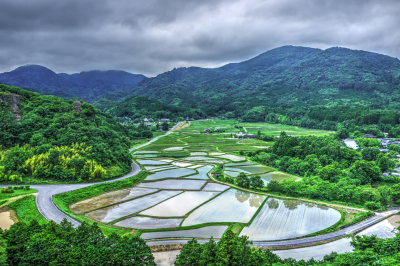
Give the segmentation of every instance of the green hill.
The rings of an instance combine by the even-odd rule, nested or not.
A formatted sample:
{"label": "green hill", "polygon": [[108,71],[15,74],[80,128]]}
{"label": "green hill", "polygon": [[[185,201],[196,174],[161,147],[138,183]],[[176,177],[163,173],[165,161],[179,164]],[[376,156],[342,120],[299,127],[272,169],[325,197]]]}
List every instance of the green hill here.
{"label": "green hill", "polygon": [[85,102],[71,100],[67,101],[51,95],[42,95],[11,86],[0,85],[0,182],[14,181],[27,178],[33,180],[48,180],[64,182],[73,182],[80,181],[84,182],[95,179],[105,179],[118,176],[131,170],[131,156],[128,150],[131,145],[131,140],[140,137],[152,137],[152,132],[145,126],[123,125],[115,121],[113,117],[96,109],[92,105]]}

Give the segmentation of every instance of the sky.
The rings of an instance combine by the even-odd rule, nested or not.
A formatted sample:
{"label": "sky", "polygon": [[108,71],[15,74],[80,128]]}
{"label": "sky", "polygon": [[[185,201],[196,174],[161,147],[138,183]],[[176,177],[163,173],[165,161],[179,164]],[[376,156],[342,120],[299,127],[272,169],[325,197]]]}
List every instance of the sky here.
{"label": "sky", "polygon": [[41,0],[0,0],[0,72],[10,71],[21,65],[30,64],[38,64],[49,68],[56,72],[74,73],[82,71],[118,69],[151,77],[174,68],[195,66],[204,67],[218,67],[228,63],[244,61],[276,47],[287,45],[304,46],[324,49],[337,46],[380,53],[400,58],[400,1],[395,0],[203,0]]}

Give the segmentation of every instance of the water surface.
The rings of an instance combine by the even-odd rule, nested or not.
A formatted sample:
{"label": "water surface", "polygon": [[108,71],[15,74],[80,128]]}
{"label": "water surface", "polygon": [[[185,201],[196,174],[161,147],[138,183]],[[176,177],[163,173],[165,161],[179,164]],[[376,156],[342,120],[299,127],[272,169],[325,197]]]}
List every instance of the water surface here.
{"label": "water surface", "polygon": [[183,230],[176,231],[156,232],[142,233],[140,237],[146,240],[152,239],[175,238],[203,238],[208,239],[212,237],[215,238],[221,238],[223,234],[229,226],[206,226],[208,227],[197,228],[199,229]]}
{"label": "water surface", "polygon": [[145,180],[155,180],[169,178],[175,178],[182,177],[187,175],[196,174],[196,171],[192,169],[183,168],[179,168],[177,169],[173,169],[162,171],[157,172],[148,176],[147,176]]}
{"label": "water surface", "polygon": [[147,229],[172,228],[179,227],[180,224],[182,220],[182,218],[163,219],[147,217],[139,216],[135,216],[118,222],[113,225],[124,227],[140,229]]}
{"label": "water surface", "polygon": [[193,191],[187,191],[183,193],[165,201],[155,206],[140,213],[142,215],[154,216],[159,217],[176,217],[183,216],[190,211],[199,205],[213,197],[220,192]]}
{"label": "water surface", "polygon": [[152,188],[163,189],[171,189],[190,190],[200,190],[200,189],[206,182],[207,181],[199,180],[192,180],[180,179],[176,180],[172,179],[173,180],[165,180],[153,182],[149,182],[141,183],[137,186],[140,187]]}

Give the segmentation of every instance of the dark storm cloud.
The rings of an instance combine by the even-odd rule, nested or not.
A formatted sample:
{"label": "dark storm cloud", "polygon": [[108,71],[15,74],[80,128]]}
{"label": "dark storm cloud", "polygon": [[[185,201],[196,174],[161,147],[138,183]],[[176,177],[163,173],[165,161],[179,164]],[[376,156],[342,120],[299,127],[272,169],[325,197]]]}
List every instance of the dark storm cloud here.
{"label": "dark storm cloud", "polygon": [[120,69],[152,76],[175,67],[189,66],[215,67],[231,62],[246,60],[270,49],[284,45],[297,45],[315,47],[323,49],[334,46],[340,46],[383,53],[400,58],[400,1],[346,0],[333,1],[321,0],[172,0],[121,1],[79,0],[74,1],[34,0],[2,0],[0,4],[0,72],[11,70],[18,66],[29,63],[40,64],[59,72],[76,72],[93,69]]}

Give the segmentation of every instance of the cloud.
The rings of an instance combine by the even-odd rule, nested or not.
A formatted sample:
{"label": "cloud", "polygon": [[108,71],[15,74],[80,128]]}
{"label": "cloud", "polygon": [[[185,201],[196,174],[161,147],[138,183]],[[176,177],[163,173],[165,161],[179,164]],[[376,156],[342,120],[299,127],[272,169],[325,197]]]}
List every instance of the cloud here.
{"label": "cloud", "polygon": [[270,49],[284,45],[308,46],[323,49],[334,46],[339,46],[382,53],[395,57],[400,57],[400,1],[348,0],[329,1],[325,0],[198,0],[150,0],[144,1],[116,0],[72,0],[64,1],[42,0],[29,1],[17,0],[2,0],[0,4],[0,71],[9,71],[21,65],[31,63],[44,65],[57,72],[65,72],[70,73],[95,69],[121,69],[134,73],[142,73],[149,76],[153,76],[176,67],[200,66],[205,67],[217,67],[227,63],[246,60]]}

